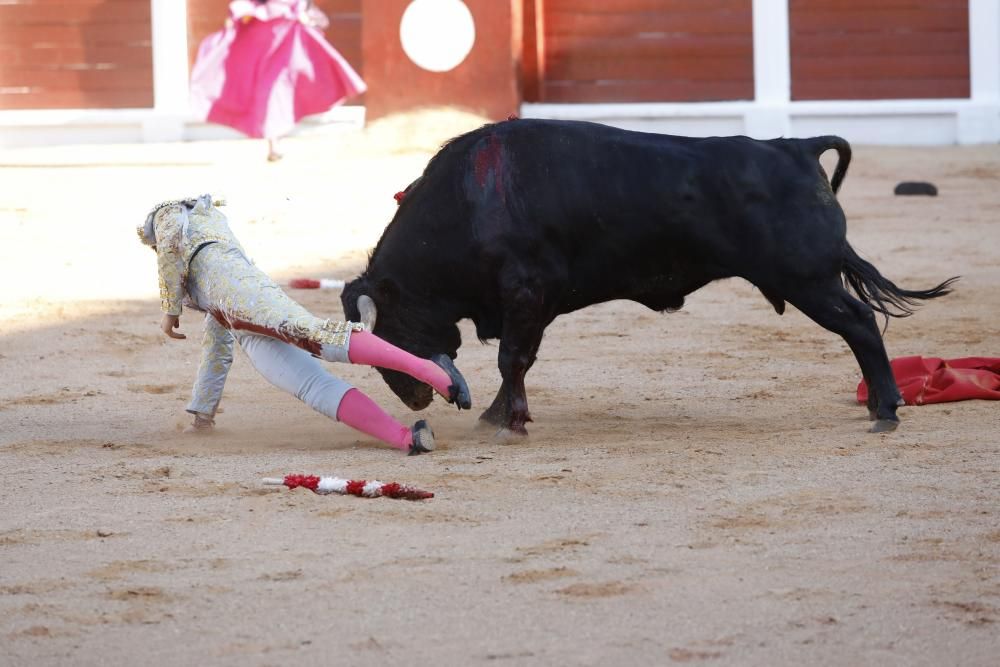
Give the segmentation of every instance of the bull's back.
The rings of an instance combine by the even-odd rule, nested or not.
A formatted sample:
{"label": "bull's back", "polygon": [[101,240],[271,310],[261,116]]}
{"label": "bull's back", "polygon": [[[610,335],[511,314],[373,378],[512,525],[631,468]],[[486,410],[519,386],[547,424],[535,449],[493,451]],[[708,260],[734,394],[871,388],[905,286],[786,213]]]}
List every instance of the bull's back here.
{"label": "bull's back", "polygon": [[696,154],[688,150],[683,139],[624,131],[596,124],[521,120],[500,126],[494,133],[485,135],[469,151],[465,195],[475,212],[476,231],[490,244],[501,238],[541,241],[569,250],[584,251],[597,243],[622,247],[667,238],[685,228],[678,218],[687,215],[692,194],[698,190],[699,164]]}
{"label": "bull's back", "polygon": [[789,220],[788,210],[825,206],[819,199],[826,186],[814,157],[804,155],[793,139],[764,142],[742,137],[693,138],[628,131],[594,123],[521,119],[487,126],[452,140],[431,162],[404,202],[372,258],[376,259],[385,243],[404,253],[408,267],[439,265],[445,274],[458,272],[466,278],[455,289],[473,295],[496,289],[500,272],[530,276],[550,288],[567,290],[567,310],[614,298],[633,298],[648,304],[666,304],[712,280],[730,275],[748,277],[745,263],[776,258],[793,246],[812,243],[811,238],[843,236],[842,220],[828,223],[827,230]]}
{"label": "bull's back", "polygon": [[581,303],[633,296],[632,292],[652,289],[649,285],[674,285],[677,290],[692,289],[727,273],[740,254],[774,232],[757,228],[765,221],[778,217],[771,212],[787,198],[787,190],[802,190],[799,180],[813,177],[797,173],[796,156],[780,145],[739,137],[698,139],[627,131],[593,123],[521,120],[489,127],[467,147],[464,192],[471,214],[467,221],[483,255],[534,266],[530,270],[563,274]]}

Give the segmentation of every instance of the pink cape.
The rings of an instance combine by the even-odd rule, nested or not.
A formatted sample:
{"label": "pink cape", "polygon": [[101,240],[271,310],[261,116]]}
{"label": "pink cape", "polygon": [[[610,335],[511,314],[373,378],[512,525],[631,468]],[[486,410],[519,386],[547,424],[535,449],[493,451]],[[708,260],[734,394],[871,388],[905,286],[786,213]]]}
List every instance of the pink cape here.
{"label": "pink cape", "polygon": [[269,2],[251,15],[235,16],[232,25],[205,38],[201,43],[191,79],[191,103],[193,111],[202,119],[231,127],[251,137],[277,138],[290,132],[301,118],[324,111],[367,90],[364,82],[339,53],[327,42],[319,31],[302,23],[287,10],[262,13],[270,4],[278,8],[284,3]]}
{"label": "pink cape", "polygon": [[[954,359],[928,358],[917,356],[895,358],[891,363],[893,373],[906,404],[916,405],[973,399],[1000,400],[1000,358],[971,357]],[[867,402],[868,392],[866,384],[863,380],[857,388],[857,400],[861,403]]]}

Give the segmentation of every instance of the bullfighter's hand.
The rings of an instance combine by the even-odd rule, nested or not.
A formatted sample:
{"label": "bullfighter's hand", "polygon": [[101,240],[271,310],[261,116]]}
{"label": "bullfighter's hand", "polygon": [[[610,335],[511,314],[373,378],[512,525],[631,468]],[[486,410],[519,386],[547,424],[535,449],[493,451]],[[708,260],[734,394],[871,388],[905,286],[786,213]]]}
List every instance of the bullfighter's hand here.
{"label": "bullfighter's hand", "polygon": [[171,338],[178,339],[185,339],[186,335],[173,330],[179,326],[179,315],[163,314],[160,325],[163,332]]}

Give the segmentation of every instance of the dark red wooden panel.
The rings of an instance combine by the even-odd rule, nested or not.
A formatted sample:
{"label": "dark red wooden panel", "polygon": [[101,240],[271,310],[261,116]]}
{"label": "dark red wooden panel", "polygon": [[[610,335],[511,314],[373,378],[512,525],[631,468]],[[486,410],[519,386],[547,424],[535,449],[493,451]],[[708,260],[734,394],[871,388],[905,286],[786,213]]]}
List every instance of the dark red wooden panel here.
{"label": "dark red wooden panel", "polygon": [[598,0],[535,0],[535,12],[541,7],[543,31],[536,39],[543,39],[543,60],[538,69],[537,99],[528,101],[559,102],[637,102],[748,99],[753,98],[752,0],[620,0],[613,2]]}
{"label": "dark red wooden panel", "polygon": [[447,72],[433,72],[425,70],[412,61],[402,48],[399,36],[400,21],[411,0],[363,0],[363,46],[366,65],[364,78],[370,89],[366,95],[366,119],[371,120],[424,107],[448,106],[462,108],[498,121],[517,111],[521,102],[519,65],[522,52],[520,3],[501,0],[464,0],[476,25],[476,39],[471,50],[463,61]]}
{"label": "dark red wooden panel", "polygon": [[792,91],[795,100],[849,99],[964,98],[970,95],[969,70],[968,0],[792,0],[789,5]]}
{"label": "dark red wooden panel", "polygon": [[0,3],[0,109],[89,108],[147,108],[153,105],[152,53],[149,0],[13,0]]}

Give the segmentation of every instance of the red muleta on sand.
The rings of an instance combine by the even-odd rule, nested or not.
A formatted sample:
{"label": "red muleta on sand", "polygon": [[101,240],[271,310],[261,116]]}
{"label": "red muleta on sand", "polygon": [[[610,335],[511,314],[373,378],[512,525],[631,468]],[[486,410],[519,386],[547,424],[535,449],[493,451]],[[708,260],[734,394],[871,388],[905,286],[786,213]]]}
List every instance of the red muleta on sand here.
{"label": "red muleta on sand", "polygon": [[336,477],[322,477],[310,475],[287,475],[283,478],[264,478],[263,483],[267,485],[282,485],[292,489],[299,487],[307,488],[318,494],[332,494],[352,495],[368,498],[384,497],[411,500],[420,500],[434,498],[434,493],[394,482],[384,483],[374,480],[349,480]]}
{"label": "red muleta on sand", "polygon": [[295,289],[341,289],[344,285],[344,281],[335,279],[324,279],[296,278],[289,281],[289,287]]}

